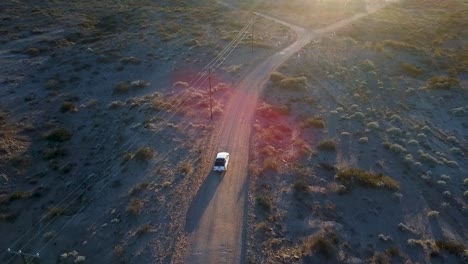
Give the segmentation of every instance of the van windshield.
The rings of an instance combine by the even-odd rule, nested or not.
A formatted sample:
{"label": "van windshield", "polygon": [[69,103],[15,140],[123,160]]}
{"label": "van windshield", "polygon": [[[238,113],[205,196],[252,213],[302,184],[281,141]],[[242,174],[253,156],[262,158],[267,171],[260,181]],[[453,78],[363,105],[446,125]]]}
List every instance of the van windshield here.
{"label": "van windshield", "polygon": [[215,164],[213,165],[218,166],[224,166],[225,164],[225,159],[221,158],[218,158],[215,160]]}

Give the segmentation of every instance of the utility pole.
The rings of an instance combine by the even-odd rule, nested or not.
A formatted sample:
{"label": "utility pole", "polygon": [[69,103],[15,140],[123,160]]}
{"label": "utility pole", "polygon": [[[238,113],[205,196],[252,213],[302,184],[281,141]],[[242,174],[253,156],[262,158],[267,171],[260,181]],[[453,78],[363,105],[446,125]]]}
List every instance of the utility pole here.
{"label": "utility pole", "polygon": [[209,87],[210,103],[210,116],[211,120],[213,119],[212,110],[212,102],[211,87],[211,68],[209,68],[209,77],[208,75],[209,83]]}
{"label": "utility pole", "polygon": [[253,53],[253,49],[254,33],[254,29],[255,17],[253,20],[252,26],[251,41],[251,45],[252,55]]}

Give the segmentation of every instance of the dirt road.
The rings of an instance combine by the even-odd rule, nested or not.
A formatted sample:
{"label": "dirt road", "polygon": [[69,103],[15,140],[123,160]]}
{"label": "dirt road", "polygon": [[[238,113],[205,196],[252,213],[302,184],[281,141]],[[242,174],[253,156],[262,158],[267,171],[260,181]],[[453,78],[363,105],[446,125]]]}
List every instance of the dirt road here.
{"label": "dirt road", "polygon": [[338,22],[325,28],[317,30],[312,32],[300,27],[263,14],[257,14],[288,26],[296,32],[297,38],[294,43],[259,64],[243,79],[224,111],[224,115],[220,127],[216,130],[219,136],[215,137],[218,142],[212,142],[217,146],[217,151],[228,151],[231,155],[229,168],[225,175],[212,172],[207,176],[195,199],[187,216],[186,231],[190,235],[189,245],[185,259],[185,263],[242,263],[246,246],[244,242],[246,229],[247,196],[248,184],[247,177],[248,171],[249,143],[254,112],[258,97],[269,77],[270,73],[307,44],[318,35],[335,30],[352,22],[366,15],[360,14]]}
{"label": "dirt road", "polygon": [[280,52],[272,56],[254,68],[241,82],[224,111],[224,115],[219,131],[220,135],[217,150],[232,153],[228,171],[223,175],[212,172],[208,175],[191,207],[187,220],[186,231],[191,234],[190,245],[185,261],[187,263],[240,263],[244,245],[243,241],[246,221],[247,195],[247,183],[249,144],[253,116],[258,96],[268,79],[270,73],[309,42],[313,35],[306,30],[296,26],[290,25],[296,31],[298,38],[294,43]]}

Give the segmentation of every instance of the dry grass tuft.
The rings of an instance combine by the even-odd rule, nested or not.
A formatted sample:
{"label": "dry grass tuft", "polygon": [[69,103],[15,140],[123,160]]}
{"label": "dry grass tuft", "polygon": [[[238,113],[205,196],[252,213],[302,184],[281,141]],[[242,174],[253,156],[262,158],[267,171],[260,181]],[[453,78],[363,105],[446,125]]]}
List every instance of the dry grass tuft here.
{"label": "dry grass tuft", "polygon": [[127,208],[127,212],[132,215],[138,215],[142,212],[144,205],[144,201],[140,199],[132,199],[128,207]]}

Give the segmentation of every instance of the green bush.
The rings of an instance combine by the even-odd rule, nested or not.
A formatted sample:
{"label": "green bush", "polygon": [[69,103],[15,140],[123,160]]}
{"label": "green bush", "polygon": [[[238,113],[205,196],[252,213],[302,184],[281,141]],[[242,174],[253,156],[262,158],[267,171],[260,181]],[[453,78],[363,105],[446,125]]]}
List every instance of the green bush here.
{"label": "green bush", "polygon": [[128,92],[130,88],[130,85],[128,81],[118,83],[114,88],[113,91],[114,94],[119,94]]}
{"label": "green bush", "polygon": [[147,147],[142,147],[136,152],[135,157],[137,159],[143,161],[148,161],[154,156],[154,152],[151,148]]}
{"label": "green bush", "polygon": [[452,254],[457,255],[462,255],[466,249],[465,248],[463,244],[459,242],[446,240],[437,240],[436,243],[437,247],[439,247],[439,248],[447,251]]}
{"label": "green bush", "polygon": [[325,123],[322,117],[314,116],[316,117],[311,117],[306,119],[306,120],[302,122],[301,127],[306,128],[311,128],[309,127],[318,128],[323,128],[325,127]]}
{"label": "green bush", "polygon": [[401,71],[406,74],[412,77],[417,77],[423,73],[423,71],[418,67],[414,65],[406,63],[402,63],[404,64],[401,64]]}
{"label": "green bush", "polygon": [[279,72],[275,72],[277,71],[273,72],[272,72],[270,76],[270,80],[274,83],[278,83],[285,79],[286,77],[286,76]]}
{"label": "green bush", "polygon": [[26,199],[30,198],[32,195],[32,193],[31,192],[21,191],[16,191],[11,194],[9,198],[10,201]]}
{"label": "green bush", "polygon": [[74,103],[70,102],[64,102],[60,108],[60,111],[63,112],[77,112],[78,110],[77,106]]}
{"label": "green bush", "polygon": [[301,179],[299,180],[298,180],[294,183],[293,188],[297,191],[306,191],[308,188],[309,187],[306,181]]}
{"label": "green bush", "polygon": [[367,72],[374,70],[375,70],[376,67],[373,62],[368,59],[365,60],[360,63],[360,65],[361,69]]}
{"label": "green bush", "polygon": [[427,82],[427,86],[426,84],[425,89],[432,90],[448,90],[454,87],[459,85],[459,80],[453,77],[443,76],[433,76],[435,77],[431,77]]}
{"label": "green bush", "polygon": [[317,148],[324,151],[336,151],[337,145],[336,147],[336,142],[332,139],[324,139],[326,140],[322,140],[318,145]]}
{"label": "green bush", "polygon": [[49,132],[46,136],[47,139],[51,141],[62,142],[66,141],[70,139],[72,135],[72,133],[67,130],[63,128],[59,128]]}
{"label": "green bush", "polygon": [[341,171],[336,175],[336,179],[344,184],[349,186],[355,184],[365,187],[370,188],[384,188],[392,190],[399,190],[400,186],[399,182],[389,177],[382,174],[378,174],[370,172],[365,171],[357,168],[348,168],[350,169],[345,169]]}
{"label": "green bush", "polygon": [[256,197],[256,203],[258,206],[266,211],[270,211],[272,207],[273,200],[271,196],[269,195],[263,194]]}
{"label": "green bush", "polygon": [[307,78],[305,77],[288,77],[280,81],[280,88],[294,90],[298,89],[303,88],[306,86],[307,82]]}

